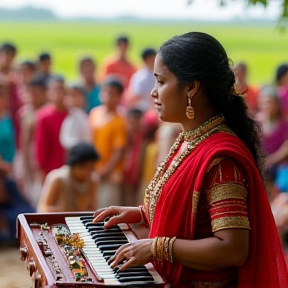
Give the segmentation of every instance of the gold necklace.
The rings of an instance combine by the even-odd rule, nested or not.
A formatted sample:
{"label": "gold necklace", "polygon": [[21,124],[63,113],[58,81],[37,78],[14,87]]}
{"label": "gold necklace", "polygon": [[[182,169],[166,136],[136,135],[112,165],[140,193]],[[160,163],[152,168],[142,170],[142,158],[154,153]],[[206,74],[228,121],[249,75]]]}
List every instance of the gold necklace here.
{"label": "gold necklace", "polygon": [[[163,162],[159,166],[156,171],[153,178],[145,192],[145,198],[144,202],[149,216],[150,224],[152,224],[154,217],[156,205],[159,197],[164,186],[180,165],[189,154],[201,143],[211,135],[220,131],[226,131],[231,133],[231,131],[226,125],[222,125],[225,120],[224,116],[221,114],[204,123],[196,129],[185,133],[181,132]],[[188,142],[187,146],[179,156],[174,158],[169,167],[166,169],[168,163],[170,159],[179,148],[183,141],[187,141]]]}

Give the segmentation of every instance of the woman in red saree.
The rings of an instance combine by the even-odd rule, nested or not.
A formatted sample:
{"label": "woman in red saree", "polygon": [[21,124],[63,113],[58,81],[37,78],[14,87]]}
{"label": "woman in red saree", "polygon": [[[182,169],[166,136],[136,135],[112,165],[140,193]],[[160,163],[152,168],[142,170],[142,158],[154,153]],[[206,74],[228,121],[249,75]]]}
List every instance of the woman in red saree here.
{"label": "woman in red saree", "polygon": [[244,99],[234,91],[235,77],[230,67],[226,52],[218,41],[205,33],[194,32],[174,37],[162,45],[156,58],[154,68],[154,74],[157,80],[157,86],[152,92],[159,118],[164,121],[182,123],[183,129],[164,161],[160,164],[145,194],[144,205],[138,208],[130,207],[108,207],[95,212],[95,222],[113,216],[105,225],[106,229],[120,222],[133,223],[141,222],[149,228],[149,238],[123,245],[110,260],[113,268],[126,259],[120,270],[152,261],[157,270],[173,288],[191,287],[196,288],[288,288],[287,270],[274,222],[261,176],[262,156],[257,124],[248,115]]}

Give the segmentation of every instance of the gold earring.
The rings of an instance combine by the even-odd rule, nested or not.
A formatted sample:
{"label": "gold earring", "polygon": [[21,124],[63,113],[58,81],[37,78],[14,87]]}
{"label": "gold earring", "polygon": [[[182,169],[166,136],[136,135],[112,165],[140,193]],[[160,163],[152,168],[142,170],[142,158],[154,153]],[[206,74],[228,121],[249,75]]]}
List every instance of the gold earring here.
{"label": "gold earring", "polygon": [[186,114],[187,118],[192,120],[193,118],[194,120],[194,108],[192,106],[192,101],[190,96],[189,94],[187,95],[188,99],[188,104],[186,108]]}

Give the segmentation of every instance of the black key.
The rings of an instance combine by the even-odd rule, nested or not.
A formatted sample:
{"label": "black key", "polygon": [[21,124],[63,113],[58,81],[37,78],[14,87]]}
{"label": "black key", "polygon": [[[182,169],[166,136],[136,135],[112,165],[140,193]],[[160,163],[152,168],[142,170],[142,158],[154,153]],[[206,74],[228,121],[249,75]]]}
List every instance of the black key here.
{"label": "black key", "polygon": [[104,223],[102,222],[95,223],[89,222],[90,223],[86,223],[85,226],[87,228],[93,228],[98,227],[96,228],[100,227],[98,228],[102,227],[104,230]]}
{"label": "black key", "polygon": [[98,246],[101,251],[114,250],[116,250],[122,246],[122,244],[114,244],[110,245],[100,245]]}
{"label": "black key", "polygon": [[130,282],[141,281],[145,282],[150,281],[150,282],[154,281],[154,279],[151,275],[149,276],[134,276],[124,277],[120,277],[118,280],[121,282]]}
{"label": "black key", "polygon": [[103,240],[127,240],[127,238],[123,235],[119,234],[113,235],[114,234],[110,235],[100,234],[100,235],[96,233],[92,234],[91,232],[92,239],[97,240],[99,239],[100,241]]}
{"label": "black key", "polygon": [[107,237],[113,237],[117,238],[118,237],[122,237],[124,236],[126,238],[124,234],[116,231],[111,231],[107,233],[108,232],[102,231],[92,231],[91,230],[90,235],[94,237],[94,236],[99,238],[104,237],[104,238]]}
{"label": "black key", "polygon": [[91,226],[89,227],[85,227],[88,228],[88,231],[100,231],[98,232],[102,231],[107,233],[112,232],[122,232],[120,228],[118,227],[113,227],[108,230],[104,230],[104,228],[103,227]]}
{"label": "black key", "polygon": [[137,276],[151,276],[151,275],[148,271],[146,272],[136,272],[132,271],[132,272],[130,271],[128,272],[124,270],[125,271],[119,271],[116,275],[117,278],[122,277]]}
{"label": "black key", "polygon": [[129,243],[127,240],[113,239],[115,240],[103,240],[97,241],[97,240],[96,238],[95,242],[99,248],[100,247],[103,245],[112,245],[114,244],[119,245],[123,245]]}
{"label": "black key", "polygon": [[95,219],[93,217],[93,215],[89,216],[81,216],[80,219],[81,221],[89,219],[93,219],[91,220]]}
{"label": "black key", "polygon": [[[148,272],[147,268],[144,266],[133,266],[128,268],[127,268],[123,271],[132,272]],[[113,270],[117,273],[122,272],[118,270],[120,269],[119,268],[122,266],[120,265],[116,267]]]}
{"label": "black key", "polygon": [[111,250],[109,251],[103,251],[103,256],[106,257],[112,257],[114,254],[115,256],[115,254],[117,250]]}

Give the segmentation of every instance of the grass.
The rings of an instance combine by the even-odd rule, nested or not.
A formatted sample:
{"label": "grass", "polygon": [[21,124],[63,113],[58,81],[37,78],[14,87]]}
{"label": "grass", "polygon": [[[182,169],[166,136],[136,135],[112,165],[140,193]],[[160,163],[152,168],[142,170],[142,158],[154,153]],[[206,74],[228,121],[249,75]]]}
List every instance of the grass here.
{"label": "grass", "polygon": [[130,23],[120,22],[96,22],[92,23],[80,22],[53,22],[49,23],[41,22],[22,23],[0,22],[0,43],[8,40],[15,43],[19,50],[18,60],[29,59],[34,59],[39,52],[48,51],[52,52],[54,63],[54,71],[66,75],[68,79],[73,81],[77,79],[77,60],[82,56],[88,54],[96,58],[101,70],[101,64],[104,58],[114,51],[113,41],[116,35],[125,33],[130,36],[132,43],[130,57],[137,65],[141,65],[139,54],[144,47],[151,46],[157,48],[167,39],[172,36],[190,31],[202,31],[213,35],[223,44],[233,62],[246,61],[249,67],[249,81],[255,84],[269,83],[273,81],[276,67],[282,62],[288,62],[288,39],[287,34],[281,34],[274,25],[244,25],[238,26],[231,24],[196,24],[192,22],[185,23],[137,22]]}

